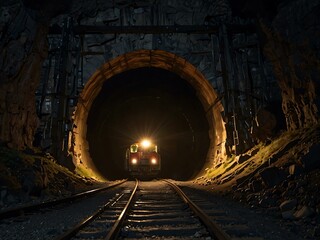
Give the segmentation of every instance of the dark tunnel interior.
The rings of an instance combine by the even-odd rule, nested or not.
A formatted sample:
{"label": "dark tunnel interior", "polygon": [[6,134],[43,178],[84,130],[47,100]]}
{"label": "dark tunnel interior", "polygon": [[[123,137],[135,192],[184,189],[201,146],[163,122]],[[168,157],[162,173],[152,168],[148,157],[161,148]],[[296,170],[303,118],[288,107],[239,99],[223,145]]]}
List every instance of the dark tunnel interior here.
{"label": "dark tunnel interior", "polygon": [[194,90],[189,83],[176,74],[166,70],[148,67],[130,70],[114,76],[105,82],[100,93],[94,101],[88,116],[87,127],[87,139],[89,143],[89,149],[92,160],[99,172],[106,178],[111,180],[128,177],[128,173],[124,170],[126,148],[131,144],[139,141],[143,138],[149,138],[159,146],[162,162],[162,171],[158,177],[186,180],[195,176],[204,166],[209,145],[209,128],[204,110]]}

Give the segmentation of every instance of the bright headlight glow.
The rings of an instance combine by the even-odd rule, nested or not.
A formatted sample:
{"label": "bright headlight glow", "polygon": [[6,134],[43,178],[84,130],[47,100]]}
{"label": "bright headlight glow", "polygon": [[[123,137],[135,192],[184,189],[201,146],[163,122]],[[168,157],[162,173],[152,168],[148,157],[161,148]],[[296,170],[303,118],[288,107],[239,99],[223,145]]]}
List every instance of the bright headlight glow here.
{"label": "bright headlight glow", "polygon": [[137,165],[137,159],[136,158],[132,158],[131,161],[131,163],[135,165],[136,163]]}
{"label": "bright headlight glow", "polygon": [[152,158],[151,161],[152,164],[157,164],[157,159],[156,158]]}
{"label": "bright headlight glow", "polygon": [[141,143],[142,147],[146,148],[150,147],[151,143],[150,140],[144,139],[144,141],[143,139]]}

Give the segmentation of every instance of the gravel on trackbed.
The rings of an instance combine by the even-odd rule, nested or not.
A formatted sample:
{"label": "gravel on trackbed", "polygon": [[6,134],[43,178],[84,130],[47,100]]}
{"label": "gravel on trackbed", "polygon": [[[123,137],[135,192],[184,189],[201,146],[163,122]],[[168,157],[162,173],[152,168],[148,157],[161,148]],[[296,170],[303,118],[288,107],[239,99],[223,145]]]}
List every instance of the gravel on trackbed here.
{"label": "gravel on trackbed", "polygon": [[53,239],[81,221],[96,211],[102,206],[107,203],[109,199],[113,198],[118,191],[119,193],[119,188],[123,189],[128,186],[133,187],[134,183],[132,182],[128,182],[116,187],[87,198],[77,201],[72,204],[58,206],[53,209],[46,210],[41,213],[27,215],[16,218],[7,219],[0,221],[0,240],[36,240]]}
{"label": "gravel on trackbed", "polygon": [[251,208],[244,204],[242,204],[230,198],[216,193],[210,192],[207,188],[188,182],[181,182],[177,181],[176,185],[177,183],[188,196],[188,192],[196,191],[202,195],[212,203],[213,203],[213,208],[222,210],[228,216],[236,218],[246,223],[253,235],[254,236],[258,236],[264,239],[269,240],[269,239],[276,240],[301,240],[306,239],[301,232],[297,229],[294,231],[286,226],[286,222],[282,220],[276,209],[267,211],[262,209]]}

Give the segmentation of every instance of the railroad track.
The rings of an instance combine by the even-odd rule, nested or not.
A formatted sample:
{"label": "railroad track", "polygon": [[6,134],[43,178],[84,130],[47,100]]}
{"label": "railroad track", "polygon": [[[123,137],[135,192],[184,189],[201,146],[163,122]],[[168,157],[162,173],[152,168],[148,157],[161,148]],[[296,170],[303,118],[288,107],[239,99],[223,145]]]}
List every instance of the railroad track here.
{"label": "railroad track", "polygon": [[123,180],[121,181],[116,183],[108,186],[106,187],[98,188],[82,192],[68,197],[52,200],[34,204],[30,204],[17,207],[0,211],[0,220],[3,220],[9,218],[16,217],[29,213],[38,212],[45,208],[50,208],[54,207],[58,205],[70,203],[78,200],[86,198],[99,193],[115,187],[120,185],[126,182],[128,180]]}
{"label": "railroad track", "polygon": [[154,238],[181,239],[213,239],[226,240],[231,238],[182,192],[182,190],[174,184],[168,181],[154,182],[140,182],[137,181],[133,189],[126,189],[117,197],[111,200],[92,215],[62,235],[56,238],[56,240],[63,240],[72,238],[77,239],[140,239]]}
{"label": "railroad track", "polygon": [[[214,221],[215,225],[231,239],[244,240],[264,240],[265,238],[261,236],[259,229],[253,229],[249,226],[244,213],[244,215],[240,216],[234,213],[230,213],[228,210],[224,209],[217,208],[216,204],[212,204],[214,200],[207,196],[206,192],[195,189],[192,189],[188,187],[183,187],[183,192],[188,195],[189,199],[194,202],[197,206],[199,208],[206,213],[207,217]],[[270,239],[269,237],[265,239]],[[216,239],[220,239],[219,237]]]}
{"label": "railroad track", "polygon": [[[58,240],[71,239],[151,239],[187,239],[224,240],[231,239],[235,240],[292,239],[300,239],[286,233],[282,233],[274,236],[273,225],[260,225],[254,229],[248,225],[247,219],[248,210],[240,208],[243,212],[242,217],[230,211],[223,202],[218,208],[217,202],[222,201],[221,197],[214,198],[203,191],[184,186],[183,191],[171,181],[163,181],[137,182],[129,181],[122,185],[97,195],[98,199],[89,198],[83,201],[77,201],[67,205],[63,205],[46,213],[42,216],[36,212],[32,216],[35,220],[30,221],[43,223],[45,217],[47,223],[42,226],[47,230],[38,234],[34,233],[34,228],[43,228],[37,225],[32,226],[15,221],[13,225],[18,225],[10,230],[0,224],[0,231],[4,239],[25,239],[26,234],[30,234],[27,239],[54,239]],[[15,236],[11,234],[16,229],[26,229],[30,229]],[[261,227],[269,229],[267,235],[260,236]],[[69,215],[73,220],[68,220]],[[5,236],[4,231],[9,232]]]}

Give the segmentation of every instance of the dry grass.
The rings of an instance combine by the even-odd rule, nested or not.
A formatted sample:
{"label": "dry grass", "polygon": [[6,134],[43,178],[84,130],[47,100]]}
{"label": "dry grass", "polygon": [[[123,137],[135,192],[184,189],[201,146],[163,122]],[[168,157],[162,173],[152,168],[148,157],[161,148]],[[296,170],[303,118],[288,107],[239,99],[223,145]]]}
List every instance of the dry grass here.
{"label": "dry grass", "polygon": [[[217,167],[206,169],[206,173],[201,181],[210,182],[211,185],[224,185],[227,187],[233,185],[238,180],[255,174],[261,167],[275,165],[279,166],[283,165],[288,161],[298,162],[300,157],[308,151],[312,144],[319,142],[320,133],[320,128],[319,125],[290,132],[284,132],[278,137],[272,140],[270,144],[266,145],[261,143],[256,146],[243,155],[249,155],[249,159],[240,164],[238,161],[240,156],[233,155],[226,160],[226,162]],[[256,154],[251,156],[252,152],[257,149],[258,150]]]}

